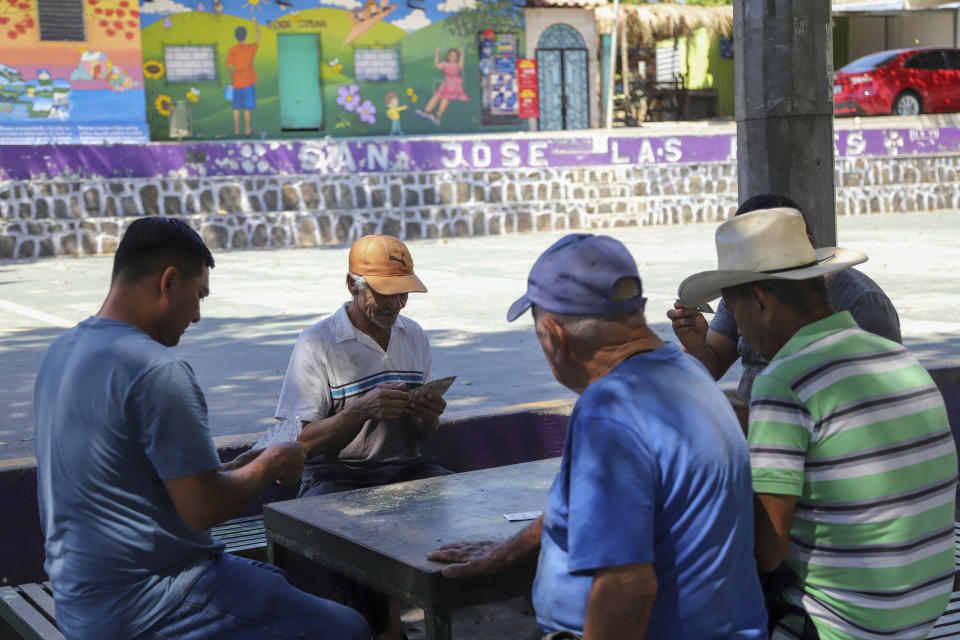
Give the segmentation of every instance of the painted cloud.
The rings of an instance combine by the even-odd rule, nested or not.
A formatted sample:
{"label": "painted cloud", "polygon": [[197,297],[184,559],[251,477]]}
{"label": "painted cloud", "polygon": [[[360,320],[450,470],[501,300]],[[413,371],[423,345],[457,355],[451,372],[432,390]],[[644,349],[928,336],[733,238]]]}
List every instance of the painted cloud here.
{"label": "painted cloud", "polygon": [[321,0],[317,3],[322,6],[333,6],[350,10],[358,8],[364,5],[358,0]]}
{"label": "painted cloud", "polygon": [[440,11],[452,13],[465,9],[470,9],[476,6],[475,0],[447,0],[437,5],[437,7]]}
{"label": "painted cloud", "polygon": [[392,22],[390,23],[408,32],[412,32],[428,26],[431,24],[424,11],[420,9],[414,9],[411,13],[401,19]]}
{"label": "painted cloud", "polygon": [[188,12],[192,12],[193,9],[177,2],[174,0],[154,0],[150,2],[141,3],[140,9],[141,13],[148,14],[167,14]]}

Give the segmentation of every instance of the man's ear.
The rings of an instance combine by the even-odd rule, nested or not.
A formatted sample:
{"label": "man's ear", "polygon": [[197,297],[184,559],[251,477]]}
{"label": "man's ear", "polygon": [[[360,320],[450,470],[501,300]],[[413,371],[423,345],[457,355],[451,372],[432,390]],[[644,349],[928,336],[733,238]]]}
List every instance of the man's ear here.
{"label": "man's ear", "polygon": [[775,311],[775,307],[779,301],[772,293],[759,287],[750,287],[751,297],[756,307],[756,311],[761,319],[764,326],[769,327],[773,326]]}
{"label": "man's ear", "polygon": [[562,325],[549,315],[544,315],[541,320],[542,331],[545,337],[546,346],[548,347],[551,357],[557,360],[564,356],[568,355],[570,344],[569,335]]}
{"label": "man's ear", "polygon": [[348,290],[352,297],[357,295],[358,291],[349,273],[346,276],[346,282]]}
{"label": "man's ear", "polygon": [[165,296],[170,293],[171,288],[176,282],[180,274],[175,266],[169,266],[161,272],[159,280],[159,292],[161,296]]}

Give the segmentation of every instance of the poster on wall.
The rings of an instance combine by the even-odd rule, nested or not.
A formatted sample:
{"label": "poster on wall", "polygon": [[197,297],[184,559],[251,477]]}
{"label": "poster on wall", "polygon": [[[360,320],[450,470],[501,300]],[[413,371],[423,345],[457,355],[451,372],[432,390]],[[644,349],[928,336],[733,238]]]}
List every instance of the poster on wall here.
{"label": "poster on wall", "polygon": [[536,59],[518,59],[517,63],[518,107],[518,118],[539,118],[538,87]]}
{"label": "poster on wall", "polygon": [[0,144],[141,143],[148,140],[142,74],[140,67],[139,11],[136,0],[86,0],[69,4],[28,0],[17,0],[0,6],[0,100]]}

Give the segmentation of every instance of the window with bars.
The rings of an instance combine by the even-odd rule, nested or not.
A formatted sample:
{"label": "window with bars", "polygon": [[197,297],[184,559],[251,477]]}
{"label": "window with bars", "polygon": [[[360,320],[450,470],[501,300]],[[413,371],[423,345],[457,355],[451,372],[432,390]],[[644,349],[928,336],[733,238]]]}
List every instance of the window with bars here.
{"label": "window with bars", "polygon": [[354,49],[354,60],[355,80],[360,81],[401,81],[400,66],[400,53],[398,49],[391,48],[369,49],[359,49]]}
{"label": "window with bars", "polygon": [[167,82],[212,82],[217,80],[216,50],[214,45],[167,45],[164,51]]}
{"label": "window with bars", "polygon": [[86,40],[84,12],[84,0],[38,0],[38,20],[40,37],[41,41],[68,41],[81,42]]}

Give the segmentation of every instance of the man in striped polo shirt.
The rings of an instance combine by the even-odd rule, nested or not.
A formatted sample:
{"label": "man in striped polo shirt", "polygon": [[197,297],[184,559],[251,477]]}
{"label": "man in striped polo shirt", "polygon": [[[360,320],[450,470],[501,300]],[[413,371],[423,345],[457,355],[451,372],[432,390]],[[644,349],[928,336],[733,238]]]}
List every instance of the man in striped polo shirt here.
{"label": "man in striped polo shirt", "polygon": [[721,296],[735,316],[740,332],[770,363],[753,383],[748,432],[756,510],[756,557],[768,591],[772,638],[871,639],[924,638],[945,608],[953,585],[953,528],[957,457],[942,398],[926,370],[903,346],[860,329],[848,312],[832,312],[822,276],[867,260],[863,254],[844,248],[811,248],[800,212],[786,208],[755,211],[727,221],[716,230],[718,269],[693,275],[681,284],[679,296],[684,305],[692,307]]}

